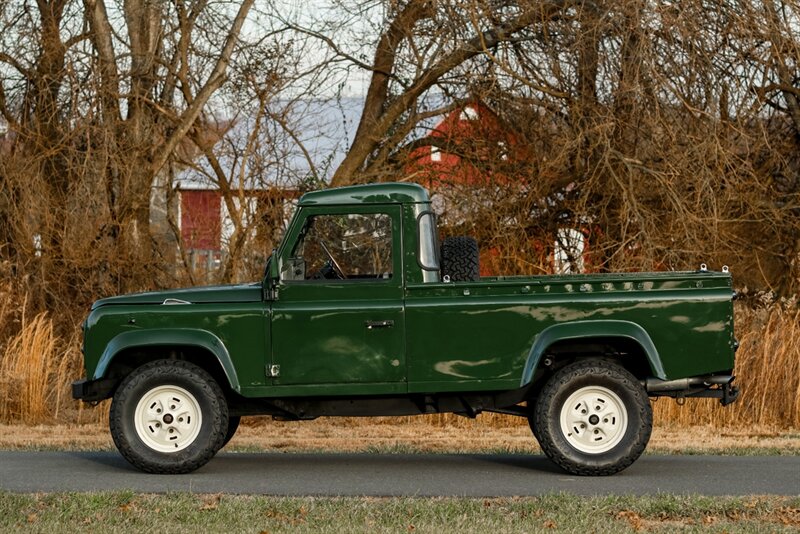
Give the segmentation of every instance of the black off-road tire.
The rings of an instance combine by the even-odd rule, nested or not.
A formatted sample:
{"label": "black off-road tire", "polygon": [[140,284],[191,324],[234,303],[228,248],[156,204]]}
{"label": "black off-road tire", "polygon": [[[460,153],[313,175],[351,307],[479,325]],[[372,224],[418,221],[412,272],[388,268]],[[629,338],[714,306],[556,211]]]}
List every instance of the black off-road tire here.
{"label": "black off-road tire", "polygon": [[[547,381],[536,400],[530,422],[535,435],[546,455],[561,468],[574,475],[612,475],[630,466],[644,451],[652,432],[652,409],[645,389],[633,375],[618,364],[606,360],[590,359],[575,362],[559,370]],[[610,415],[617,411],[626,420],[625,427],[613,425],[619,421]],[[574,424],[578,417],[585,417],[584,423]],[[620,410],[610,410],[616,403]],[[562,425],[562,413],[566,421]],[[605,413],[610,416],[603,420]],[[608,450],[601,449],[610,446]]]}
{"label": "black off-road tire", "polygon": [[228,443],[234,436],[239,426],[241,420],[241,416],[229,416],[227,430],[223,443],[222,447],[228,444]]}
{"label": "black off-road tire", "polygon": [[[122,382],[113,397],[110,414],[110,429],[115,445],[128,462],[144,472],[160,474],[179,474],[191,472],[206,464],[222,447],[229,427],[228,407],[223,391],[214,379],[203,369],[191,363],[177,360],[158,360],[146,364],[131,372]],[[135,420],[137,406],[143,398],[156,392],[168,391],[168,388],[179,388],[193,396],[201,420],[195,437],[176,452],[164,452],[147,444],[137,430]],[[166,420],[162,424],[165,428],[169,425]],[[148,430],[139,428],[145,435]]]}
{"label": "black off-road tire", "polygon": [[479,256],[479,250],[477,242],[474,238],[465,236],[445,238],[441,245],[441,270],[442,276],[449,276],[451,281],[478,281],[480,277]]}

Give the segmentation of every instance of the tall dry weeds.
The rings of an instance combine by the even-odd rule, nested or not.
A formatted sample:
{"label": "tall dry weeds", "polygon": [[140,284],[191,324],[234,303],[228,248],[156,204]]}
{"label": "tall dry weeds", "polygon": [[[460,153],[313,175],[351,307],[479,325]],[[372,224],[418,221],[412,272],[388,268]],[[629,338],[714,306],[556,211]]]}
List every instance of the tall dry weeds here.
{"label": "tall dry weeds", "polygon": [[27,423],[37,423],[47,420],[52,420],[57,414],[61,398],[55,385],[58,377],[59,363],[55,357],[57,350],[57,339],[54,334],[52,322],[44,311],[29,321],[23,318],[22,329],[7,344],[0,365],[0,384],[3,394],[0,400],[0,418],[5,421],[19,421]]}

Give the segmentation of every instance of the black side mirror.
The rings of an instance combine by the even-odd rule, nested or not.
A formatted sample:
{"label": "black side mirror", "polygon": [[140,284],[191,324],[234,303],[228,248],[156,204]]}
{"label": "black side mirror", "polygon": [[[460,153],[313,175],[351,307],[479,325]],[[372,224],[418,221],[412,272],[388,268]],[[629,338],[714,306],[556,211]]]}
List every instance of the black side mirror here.
{"label": "black side mirror", "polygon": [[273,275],[273,263],[275,262],[276,254],[276,249],[273,249],[270,255],[267,259],[263,275],[263,278],[268,282],[275,277]]}

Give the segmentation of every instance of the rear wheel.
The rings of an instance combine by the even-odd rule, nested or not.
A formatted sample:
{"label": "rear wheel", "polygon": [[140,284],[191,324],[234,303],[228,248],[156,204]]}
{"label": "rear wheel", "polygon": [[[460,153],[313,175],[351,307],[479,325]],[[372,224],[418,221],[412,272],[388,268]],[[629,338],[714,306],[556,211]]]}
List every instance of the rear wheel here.
{"label": "rear wheel", "polygon": [[185,473],[193,471],[208,462],[223,445],[229,426],[228,410],[224,395],[218,384],[206,371],[191,363],[173,360],[157,360],[135,370],[122,381],[113,398],[110,415],[110,428],[112,437],[120,453],[134,466],[148,473]]}
{"label": "rear wheel", "polygon": [[652,431],[652,410],[645,390],[632,374],[617,364],[603,360],[586,360],[573,363],[557,371],[545,384],[535,404],[530,422],[545,454],[564,470],[577,475],[608,475],[616,473],[631,465],[644,451]]}

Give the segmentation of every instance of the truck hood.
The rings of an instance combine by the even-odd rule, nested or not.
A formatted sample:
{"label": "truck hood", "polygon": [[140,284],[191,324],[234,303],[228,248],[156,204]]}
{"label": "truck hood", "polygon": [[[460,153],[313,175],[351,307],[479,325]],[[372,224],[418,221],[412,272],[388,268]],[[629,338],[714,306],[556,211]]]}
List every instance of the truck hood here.
{"label": "truck hood", "polygon": [[172,304],[193,303],[257,302],[262,300],[262,283],[199,287],[139,293],[104,298],[94,302],[91,309],[93,310],[102,306],[117,305],[134,305],[163,304],[169,299],[173,299]]}

